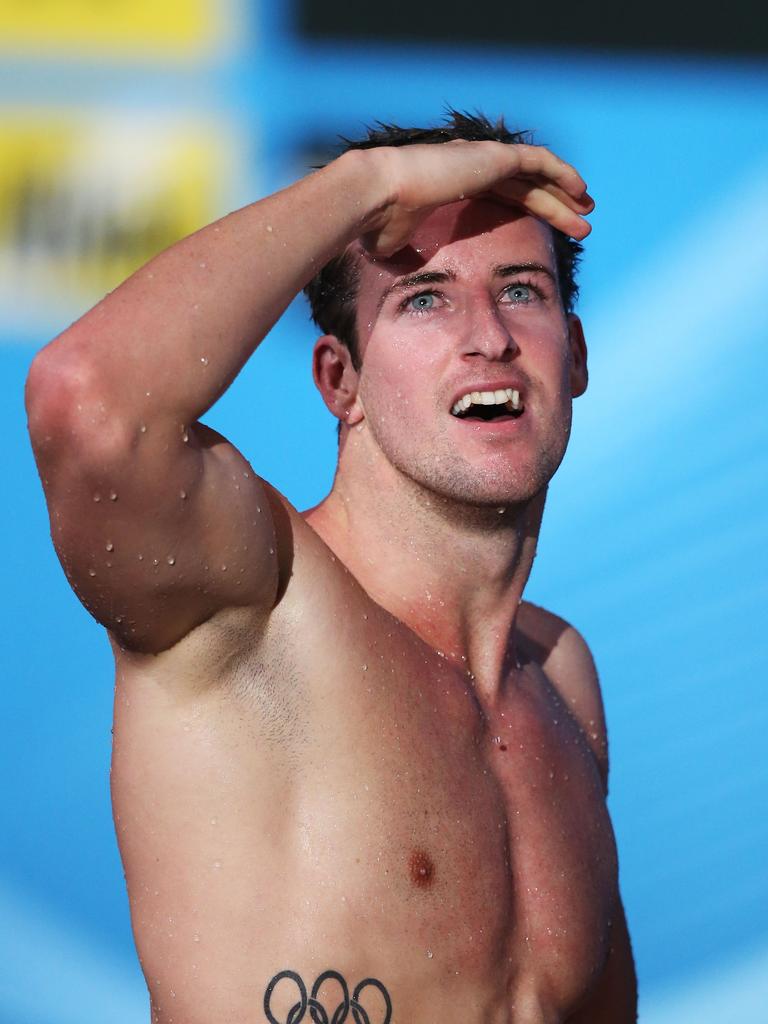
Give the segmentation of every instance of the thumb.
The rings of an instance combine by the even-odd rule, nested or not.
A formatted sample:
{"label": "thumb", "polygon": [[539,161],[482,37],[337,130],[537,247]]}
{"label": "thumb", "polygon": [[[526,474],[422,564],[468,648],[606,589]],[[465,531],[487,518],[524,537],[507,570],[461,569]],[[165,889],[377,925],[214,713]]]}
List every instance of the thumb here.
{"label": "thumb", "polygon": [[434,207],[420,209],[416,211],[398,210],[392,216],[380,229],[366,234],[361,237],[361,243],[373,256],[384,257],[390,257],[406,246],[418,227],[429,215]]}

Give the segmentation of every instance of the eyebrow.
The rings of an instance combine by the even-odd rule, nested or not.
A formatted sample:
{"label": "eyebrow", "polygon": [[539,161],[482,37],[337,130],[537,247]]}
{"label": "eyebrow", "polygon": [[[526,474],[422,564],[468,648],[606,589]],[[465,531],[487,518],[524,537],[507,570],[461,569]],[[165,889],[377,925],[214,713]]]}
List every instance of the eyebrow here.
{"label": "eyebrow", "polygon": [[544,265],[534,262],[523,262],[525,263],[504,264],[494,267],[492,272],[494,276],[503,278],[513,276],[523,272],[535,272],[542,273],[548,277],[554,284],[558,284],[554,272]]}
{"label": "eyebrow", "polygon": [[377,313],[380,312],[385,301],[390,294],[397,291],[403,291],[420,285],[451,282],[456,280],[457,276],[455,272],[451,270],[444,271],[429,271],[417,272],[398,279],[389,286],[380,297],[377,304]]}

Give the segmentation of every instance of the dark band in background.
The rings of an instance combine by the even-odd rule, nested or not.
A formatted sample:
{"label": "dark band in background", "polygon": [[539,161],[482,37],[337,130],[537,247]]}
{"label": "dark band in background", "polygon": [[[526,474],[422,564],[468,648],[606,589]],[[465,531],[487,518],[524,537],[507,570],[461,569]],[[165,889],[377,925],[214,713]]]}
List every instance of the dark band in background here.
{"label": "dark band in background", "polygon": [[379,5],[354,4],[344,0],[299,0],[296,12],[296,33],[310,40],[360,41],[365,40],[422,46],[434,43],[486,44],[510,47],[564,48],[623,53],[665,53],[751,57],[768,54],[768,5],[760,0],[732,0],[728,5],[707,0],[677,4],[668,0],[647,0],[641,3],[609,3],[604,0],[553,0],[545,4],[513,4],[490,0],[473,0],[472,5],[452,4],[443,0],[391,0]]}

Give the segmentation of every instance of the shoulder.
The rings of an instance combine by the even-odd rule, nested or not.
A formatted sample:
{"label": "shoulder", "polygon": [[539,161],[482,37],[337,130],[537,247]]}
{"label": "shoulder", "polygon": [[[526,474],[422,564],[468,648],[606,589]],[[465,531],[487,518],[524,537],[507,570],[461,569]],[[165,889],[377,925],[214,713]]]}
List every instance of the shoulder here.
{"label": "shoulder", "polygon": [[563,618],[537,605],[524,601],[520,608],[519,626],[527,653],[542,669],[580,726],[594,754],[607,790],[608,760],[608,748],[605,716],[599,680],[592,652],[582,634]]}

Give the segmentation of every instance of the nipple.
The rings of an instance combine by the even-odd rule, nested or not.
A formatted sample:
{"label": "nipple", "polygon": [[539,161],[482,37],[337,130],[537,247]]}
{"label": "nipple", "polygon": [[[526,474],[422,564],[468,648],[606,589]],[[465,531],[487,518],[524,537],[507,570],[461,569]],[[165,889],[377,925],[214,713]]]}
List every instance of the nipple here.
{"label": "nipple", "polygon": [[416,887],[425,890],[431,888],[434,881],[435,871],[435,867],[433,862],[427,853],[421,849],[416,849],[411,853],[409,861],[409,871],[411,880]]}

